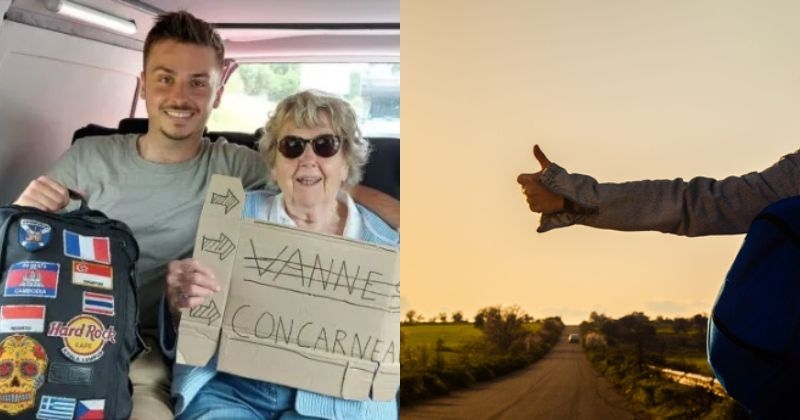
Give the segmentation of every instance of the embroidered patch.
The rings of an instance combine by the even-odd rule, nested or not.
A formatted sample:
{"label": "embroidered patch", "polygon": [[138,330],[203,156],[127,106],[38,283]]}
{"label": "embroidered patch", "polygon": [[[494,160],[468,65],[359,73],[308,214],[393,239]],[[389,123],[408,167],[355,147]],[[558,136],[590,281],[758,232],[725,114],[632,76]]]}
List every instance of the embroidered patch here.
{"label": "embroidered patch", "polygon": [[43,385],[45,372],[48,364],[48,357],[42,345],[34,339],[24,335],[16,334],[7,337],[0,342],[0,411],[13,416],[25,410],[33,408],[36,398],[36,392]]}
{"label": "embroidered patch", "polygon": [[4,305],[0,307],[0,333],[44,332],[45,310],[45,305]]}
{"label": "embroidered patch", "polygon": [[46,395],[42,395],[38,410],[36,414],[36,419],[51,420],[51,419],[62,420],[72,420],[76,404],[76,399],[70,398]]}
{"label": "embroidered patch", "polygon": [[110,242],[108,237],[100,237],[84,236],[64,229],[64,254],[73,258],[97,262],[105,264],[110,264],[111,260],[110,251]]}
{"label": "embroidered patch", "polygon": [[62,338],[65,346],[61,350],[64,356],[77,363],[91,363],[104,356],[103,348],[107,342],[115,343],[116,333],[114,326],[105,327],[99,319],[92,315],[82,314],[73,318],[66,323],[59,321],[54,321],[49,324],[47,335]]}
{"label": "embroidered patch", "polygon": [[31,297],[56,298],[59,270],[59,263],[32,261],[24,261],[12,264],[8,271],[5,283],[3,296],[8,297]]}
{"label": "embroidered patch", "polygon": [[88,386],[92,384],[93,372],[93,367],[68,363],[53,362],[48,369],[47,379],[48,383],[54,384],[75,385],[81,385]]}
{"label": "embroidered patch", "polygon": [[78,402],[78,406],[75,419],[79,420],[102,420],[104,417],[104,411],[105,399],[93,399],[91,400],[81,400]]}
{"label": "embroidered patch", "polygon": [[49,243],[51,236],[52,229],[51,226],[45,223],[28,219],[21,219],[18,234],[19,244],[25,249],[32,252],[42,248]]}
{"label": "embroidered patch", "polygon": [[72,283],[79,285],[104,289],[113,290],[113,271],[112,267],[98,264],[80,261],[72,261]]}
{"label": "embroidered patch", "polygon": [[115,316],[114,305],[114,299],[113,295],[83,291],[83,312],[111,316]]}

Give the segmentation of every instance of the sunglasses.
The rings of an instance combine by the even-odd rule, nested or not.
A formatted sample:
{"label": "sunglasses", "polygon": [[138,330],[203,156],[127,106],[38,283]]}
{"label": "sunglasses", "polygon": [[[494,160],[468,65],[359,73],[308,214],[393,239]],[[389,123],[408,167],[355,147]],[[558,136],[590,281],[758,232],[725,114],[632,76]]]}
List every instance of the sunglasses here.
{"label": "sunglasses", "polygon": [[313,151],[318,157],[327,158],[334,156],[339,150],[341,142],[339,138],[332,134],[323,134],[311,139],[307,139],[297,136],[289,135],[280,139],[278,143],[278,150],[286,159],[294,159],[300,157],[304,152],[306,145],[310,143]]}

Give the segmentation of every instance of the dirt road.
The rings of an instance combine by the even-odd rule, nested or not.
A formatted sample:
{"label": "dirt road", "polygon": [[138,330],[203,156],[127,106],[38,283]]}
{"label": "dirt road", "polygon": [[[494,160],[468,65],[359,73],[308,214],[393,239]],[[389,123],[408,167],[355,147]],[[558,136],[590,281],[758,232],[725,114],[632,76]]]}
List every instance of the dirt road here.
{"label": "dirt road", "polygon": [[497,380],[473,386],[469,390],[456,392],[448,396],[427,401],[409,408],[400,409],[401,420],[456,419],[494,420],[529,419],[533,420],[544,419],[562,420],[575,419],[598,420],[621,420],[634,418],[623,396],[614,390],[611,384],[592,369],[587,360],[580,345],[567,343],[567,335],[577,331],[577,327],[566,327],[558,343],[545,357],[528,368]]}

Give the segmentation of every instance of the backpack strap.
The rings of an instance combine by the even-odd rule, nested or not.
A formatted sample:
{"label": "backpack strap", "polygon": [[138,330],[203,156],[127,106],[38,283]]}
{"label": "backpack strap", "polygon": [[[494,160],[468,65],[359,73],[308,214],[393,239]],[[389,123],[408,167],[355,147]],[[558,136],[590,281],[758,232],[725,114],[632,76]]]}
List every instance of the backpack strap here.
{"label": "backpack strap", "polygon": [[766,207],[753,221],[761,220],[765,220],[770,222],[777,227],[796,245],[800,246],[800,195],[794,197],[786,198],[778,201]]}
{"label": "backpack strap", "polygon": [[800,248],[800,237],[784,219],[777,215],[773,213],[762,213],[754,219],[754,222],[758,220],[763,220],[767,221],[771,223],[776,227],[793,243]]}

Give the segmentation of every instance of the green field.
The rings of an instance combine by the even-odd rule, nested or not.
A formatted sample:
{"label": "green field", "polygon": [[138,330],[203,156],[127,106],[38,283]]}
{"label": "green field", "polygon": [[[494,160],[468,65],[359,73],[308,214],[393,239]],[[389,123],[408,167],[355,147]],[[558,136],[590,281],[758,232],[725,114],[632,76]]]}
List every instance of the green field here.
{"label": "green field", "polygon": [[494,379],[529,365],[542,357],[557,342],[564,324],[556,317],[540,321],[515,324],[514,330],[510,331],[494,321],[484,330],[477,328],[471,323],[423,323],[401,324],[401,404],[409,404],[431,397],[445,394],[451,390],[467,387],[478,382]]}
{"label": "green field", "polygon": [[446,346],[450,348],[457,348],[462,346],[467,343],[481,339],[483,335],[481,331],[470,323],[461,323],[455,324],[451,323],[449,324],[421,324],[401,325],[401,330],[404,340],[401,344],[403,346],[417,346],[421,345],[435,347],[438,338],[442,338]]}
{"label": "green field", "polygon": [[[416,346],[420,345],[433,347],[436,345],[437,339],[442,338],[447,348],[456,349],[461,347],[465,344],[482,339],[483,333],[471,323],[458,323],[436,324],[421,323],[419,324],[405,324],[401,325],[401,331],[405,340],[400,345],[407,346]],[[532,332],[535,333],[542,329],[542,322],[532,322],[524,325]]]}

